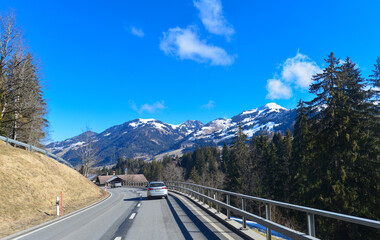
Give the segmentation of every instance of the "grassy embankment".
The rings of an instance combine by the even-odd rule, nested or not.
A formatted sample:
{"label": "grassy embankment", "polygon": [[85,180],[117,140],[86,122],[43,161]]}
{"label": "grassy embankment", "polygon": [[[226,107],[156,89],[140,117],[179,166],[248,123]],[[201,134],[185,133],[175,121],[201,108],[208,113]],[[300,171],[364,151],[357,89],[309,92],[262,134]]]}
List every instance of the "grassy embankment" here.
{"label": "grassy embankment", "polygon": [[63,191],[63,211],[64,215],[98,201],[104,197],[104,192],[99,188],[76,171],[44,155],[37,153],[33,153],[17,148],[10,146],[6,146],[4,142],[0,141],[0,238],[55,218],[56,218],[56,198]]}

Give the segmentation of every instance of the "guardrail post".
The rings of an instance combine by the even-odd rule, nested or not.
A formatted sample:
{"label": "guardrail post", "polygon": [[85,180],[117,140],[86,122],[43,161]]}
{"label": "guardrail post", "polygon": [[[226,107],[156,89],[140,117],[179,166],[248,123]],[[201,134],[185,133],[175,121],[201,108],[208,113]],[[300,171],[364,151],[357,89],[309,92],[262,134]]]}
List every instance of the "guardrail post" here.
{"label": "guardrail post", "polygon": [[[218,204],[216,204],[217,211],[216,214],[219,214],[220,212],[220,205]],[[219,201],[219,193],[217,190],[216,195],[216,200]]]}
{"label": "guardrail post", "polygon": [[[208,191],[208,194],[209,198],[212,198],[212,192],[210,188]],[[211,202],[212,201],[208,200],[209,204],[209,209],[211,209]]]}
{"label": "guardrail post", "polygon": [[307,217],[308,231],[308,235],[315,237],[316,236],[315,233],[315,225],[314,214],[308,213],[307,212]]}
{"label": "guardrail post", "polygon": [[[229,209],[227,209],[227,219],[225,220],[231,220],[231,213]],[[230,205],[230,196],[228,193],[226,196],[227,205]]]}
{"label": "guardrail post", "polygon": [[[243,215],[242,217],[242,221],[243,219],[242,226],[241,230],[245,230],[246,228],[246,219]],[[246,211],[246,199],[244,198],[242,198],[242,210],[245,211]]]}
{"label": "guardrail post", "polygon": [[[270,204],[266,204],[265,206],[266,214],[266,218],[267,220],[271,220],[271,215]],[[268,226],[266,229],[266,238],[267,240],[271,240],[271,230]]]}
{"label": "guardrail post", "polygon": [[10,144],[9,143],[9,138],[6,138],[6,145]]}
{"label": "guardrail post", "polygon": [[[202,188],[202,195],[206,195],[205,194],[205,190],[203,186]],[[203,199],[203,204],[205,204],[205,197],[204,196],[202,197]]]}

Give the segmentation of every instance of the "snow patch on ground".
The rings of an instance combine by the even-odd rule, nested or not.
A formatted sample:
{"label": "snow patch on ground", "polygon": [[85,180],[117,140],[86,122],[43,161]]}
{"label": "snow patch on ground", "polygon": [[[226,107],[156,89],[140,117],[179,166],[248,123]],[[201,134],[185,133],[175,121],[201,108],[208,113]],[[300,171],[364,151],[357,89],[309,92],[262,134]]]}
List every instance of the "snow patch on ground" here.
{"label": "snow patch on ground", "polygon": [[174,129],[176,129],[180,127],[182,125],[178,125],[168,124],[170,126]]}
{"label": "snow patch on ground", "polygon": [[259,109],[255,108],[254,109],[246,111],[243,111],[241,115],[245,115],[250,114],[257,112],[257,110]]}
{"label": "snow patch on ground", "polygon": [[70,146],[69,148],[71,148],[83,145],[84,144],[86,143],[83,141],[82,142],[78,142],[71,145]]}

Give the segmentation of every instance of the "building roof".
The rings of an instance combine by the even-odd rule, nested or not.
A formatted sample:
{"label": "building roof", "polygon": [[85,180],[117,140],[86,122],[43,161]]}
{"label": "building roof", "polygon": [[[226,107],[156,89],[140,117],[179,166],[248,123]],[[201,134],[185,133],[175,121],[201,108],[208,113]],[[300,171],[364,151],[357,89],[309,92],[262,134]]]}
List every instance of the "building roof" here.
{"label": "building roof", "polygon": [[100,174],[89,174],[88,178],[91,182],[92,181],[95,179],[96,179],[96,177]]}
{"label": "building roof", "polygon": [[98,181],[100,185],[104,185],[110,178],[114,177],[114,175],[109,175],[105,176],[99,176],[97,177],[98,179],[97,183]]}
{"label": "building roof", "polygon": [[114,176],[113,176],[105,182],[108,183],[109,183],[117,179],[121,179],[118,181],[123,180],[121,178],[116,175]]}
{"label": "building roof", "polygon": [[98,181],[100,185],[103,185],[117,178],[119,178],[124,181],[129,182],[148,182],[148,181],[143,174],[129,174],[125,175],[115,175],[101,176],[97,176]]}
{"label": "building roof", "polygon": [[120,178],[127,182],[148,182],[148,181],[144,175],[145,174],[129,174],[125,175],[116,175]]}

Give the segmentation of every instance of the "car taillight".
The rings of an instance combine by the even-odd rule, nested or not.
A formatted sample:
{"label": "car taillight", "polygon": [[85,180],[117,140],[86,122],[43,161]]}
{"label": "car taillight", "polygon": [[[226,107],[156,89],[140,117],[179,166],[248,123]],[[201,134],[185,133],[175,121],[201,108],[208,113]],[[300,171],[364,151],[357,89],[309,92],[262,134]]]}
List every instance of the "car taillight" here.
{"label": "car taillight", "polygon": [[153,188],[148,188],[148,191],[153,190]]}
{"label": "car taillight", "polygon": [[162,189],[167,189],[167,187],[163,187]]}

